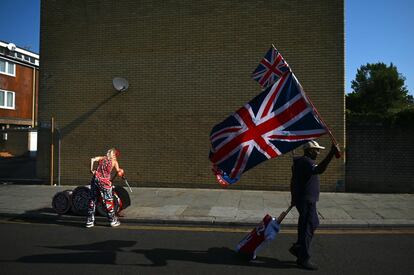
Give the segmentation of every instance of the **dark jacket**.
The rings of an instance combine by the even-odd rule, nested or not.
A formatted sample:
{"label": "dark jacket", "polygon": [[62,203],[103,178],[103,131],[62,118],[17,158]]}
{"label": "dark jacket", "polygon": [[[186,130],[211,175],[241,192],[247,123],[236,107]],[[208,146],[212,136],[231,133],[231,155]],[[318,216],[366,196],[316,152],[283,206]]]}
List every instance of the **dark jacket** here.
{"label": "dark jacket", "polygon": [[292,201],[296,203],[305,201],[310,202],[315,202],[319,200],[320,187],[320,183],[317,169],[316,168],[317,166],[314,160],[306,156],[302,156],[300,157],[295,157],[293,161],[291,185]]}

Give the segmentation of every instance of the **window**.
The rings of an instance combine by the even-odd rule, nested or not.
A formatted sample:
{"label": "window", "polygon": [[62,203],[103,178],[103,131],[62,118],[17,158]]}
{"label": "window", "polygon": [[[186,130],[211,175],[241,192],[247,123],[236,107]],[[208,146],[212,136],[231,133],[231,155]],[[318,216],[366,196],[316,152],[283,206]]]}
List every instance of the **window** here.
{"label": "window", "polygon": [[13,63],[9,63],[8,61],[8,67],[7,65],[8,69],[7,67],[7,73],[14,76],[15,74],[15,64]]}
{"label": "window", "polygon": [[14,76],[15,76],[15,63],[10,62],[3,59],[0,59],[0,73],[9,75]]}
{"label": "window", "polygon": [[15,109],[15,93],[10,91],[0,90],[0,108],[9,109]]}

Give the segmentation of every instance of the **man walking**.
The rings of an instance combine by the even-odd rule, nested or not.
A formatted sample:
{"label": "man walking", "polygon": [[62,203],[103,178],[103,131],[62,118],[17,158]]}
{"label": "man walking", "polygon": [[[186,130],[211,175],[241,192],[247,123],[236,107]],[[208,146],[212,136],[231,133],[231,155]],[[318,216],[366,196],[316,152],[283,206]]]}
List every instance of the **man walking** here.
{"label": "man walking", "polygon": [[298,237],[297,242],[293,244],[289,250],[297,259],[297,264],[305,269],[314,270],[319,269],[316,265],[310,261],[310,247],[314,232],[319,224],[319,220],[315,203],[319,200],[320,184],[318,175],[323,173],[334,156],[339,150],[335,145],[332,145],[331,150],[322,162],[317,165],[315,161],[321,150],[326,148],[319,145],[316,141],[312,140],[303,145],[304,155],[300,157],[295,157],[293,161],[292,172],[291,187],[290,185],[292,199],[291,203],[296,207],[299,213],[298,226]]}

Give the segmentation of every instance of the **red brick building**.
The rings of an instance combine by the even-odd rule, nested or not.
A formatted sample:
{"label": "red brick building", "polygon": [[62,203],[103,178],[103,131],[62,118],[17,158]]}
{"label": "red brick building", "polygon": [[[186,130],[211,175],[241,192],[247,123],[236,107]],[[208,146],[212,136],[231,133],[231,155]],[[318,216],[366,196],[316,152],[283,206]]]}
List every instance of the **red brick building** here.
{"label": "red brick building", "polygon": [[[11,130],[15,128],[34,128],[37,124],[37,109],[39,78],[39,55],[24,49],[18,47],[12,43],[0,41],[0,129],[5,130],[7,129]],[[35,132],[27,132],[24,134],[13,134],[16,132],[11,131],[7,133],[3,131],[0,138],[0,151],[11,153],[13,155],[19,155],[32,150],[36,150],[37,142],[36,140],[37,136]]]}

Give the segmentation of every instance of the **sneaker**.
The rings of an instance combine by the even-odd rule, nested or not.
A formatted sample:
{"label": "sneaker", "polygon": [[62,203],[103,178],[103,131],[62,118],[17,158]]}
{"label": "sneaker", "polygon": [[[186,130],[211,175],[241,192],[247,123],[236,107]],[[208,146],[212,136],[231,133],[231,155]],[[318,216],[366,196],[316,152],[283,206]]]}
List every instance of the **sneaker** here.
{"label": "sneaker", "polygon": [[114,219],[116,220],[111,221],[110,226],[112,227],[116,227],[120,225],[120,223],[118,219]]}
{"label": "sneaker", "polygon": [[299,260],[299,258],[296,262],[298,265],[305,269],[310,270],[318,270],[318,266],[310,261],[311,260],[305,260],[307,261]]}
{"label": "sneaker", "polygon": [[88,217],[86,224],[86,228],[90,228],[94,226],[94,218]]}

